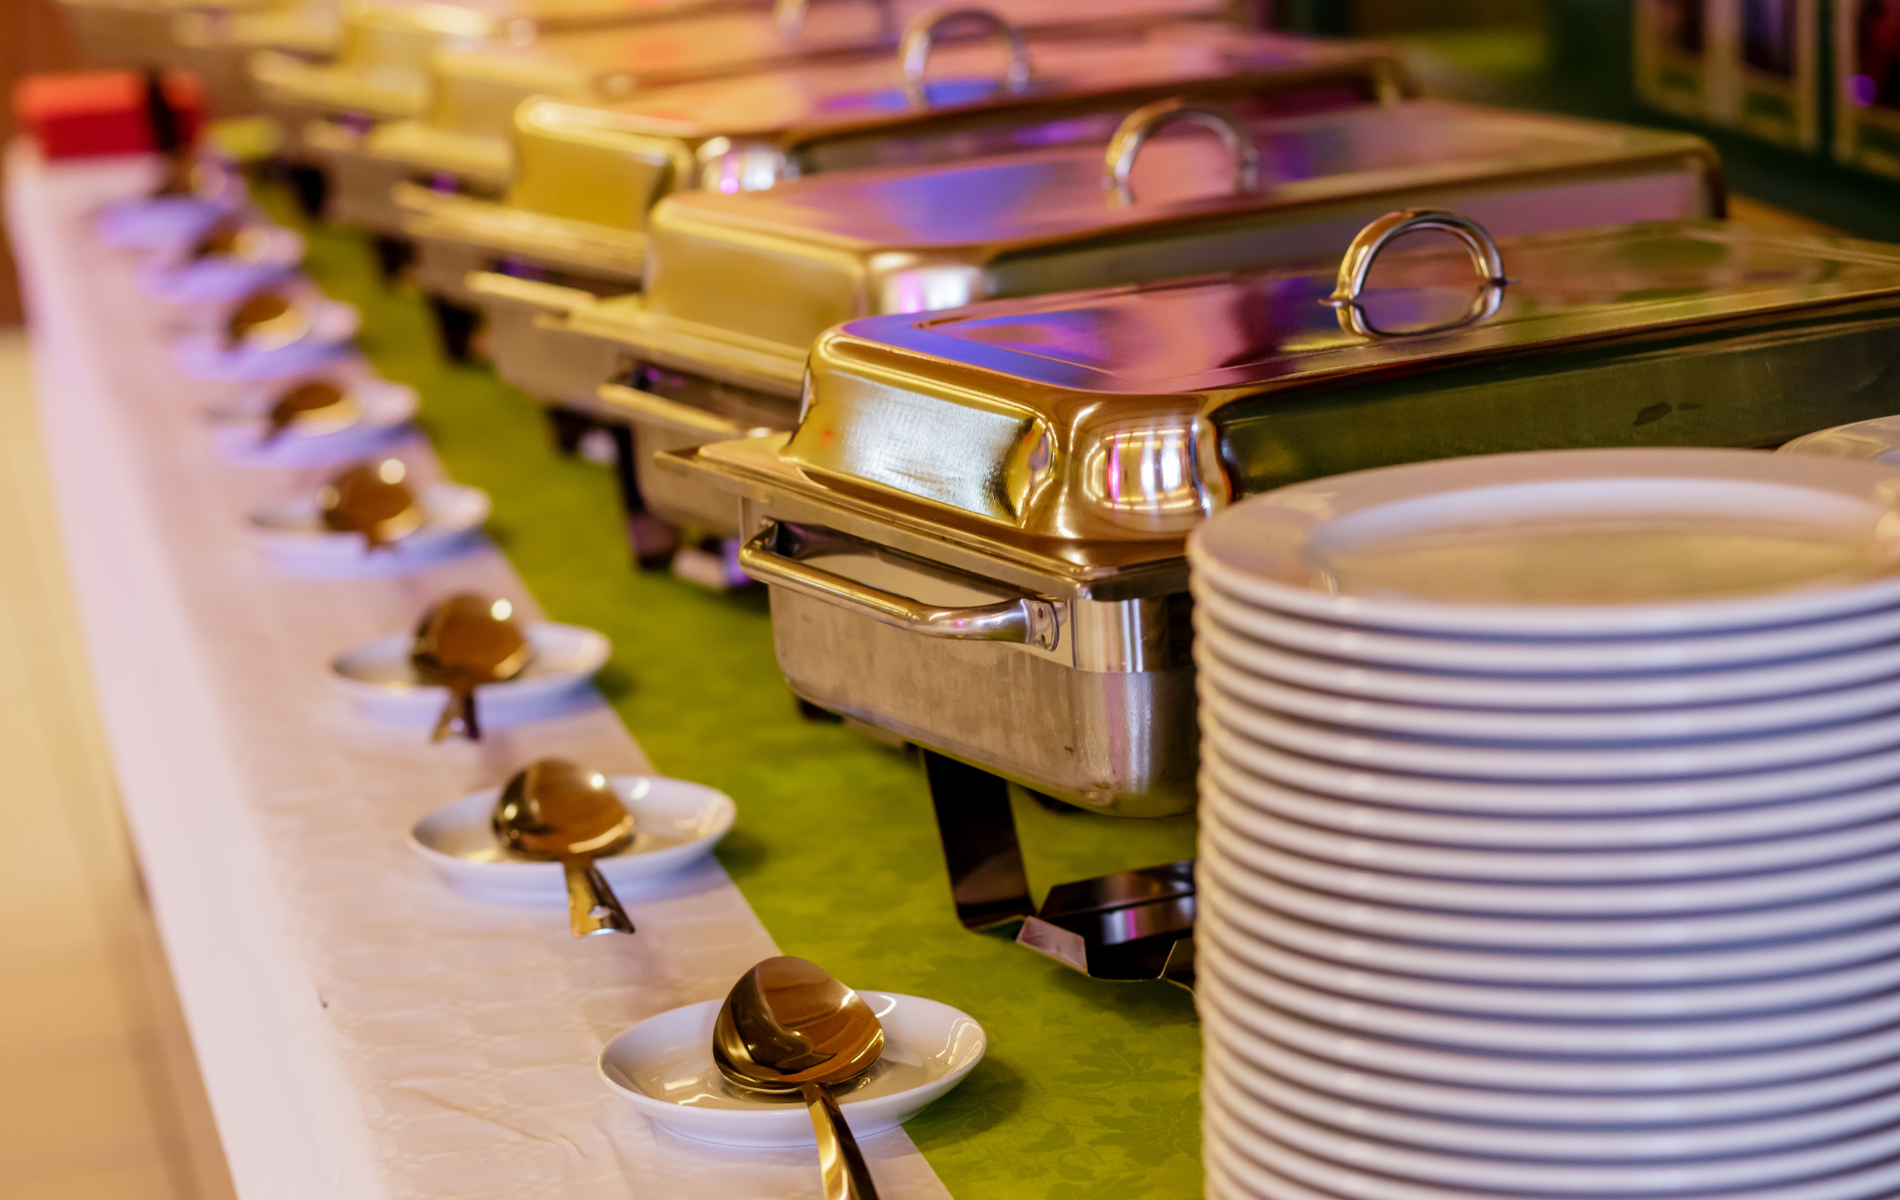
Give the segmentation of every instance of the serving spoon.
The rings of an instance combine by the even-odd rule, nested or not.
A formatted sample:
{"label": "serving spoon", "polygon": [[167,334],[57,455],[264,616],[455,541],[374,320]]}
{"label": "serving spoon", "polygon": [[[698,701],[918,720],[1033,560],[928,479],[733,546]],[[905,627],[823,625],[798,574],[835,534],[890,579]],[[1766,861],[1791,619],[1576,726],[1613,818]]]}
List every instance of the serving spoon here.
{"label": "serving spoon", "polygon": [[598,856],[614,854],[631,843],[636,833],[635,821],[602,774],[560,758],[542,758],[516,773],[505,786],[493,811],[492,824],[499,839],[512,852],[531,859],[560,861],[565,873],[572,933],[577,937],[605,933],[635,933],[635,927],[593,860]]}
{"label": "serving spoon", "polygon": [[832,1089],[862,1077],[880,1058],[886,1041],[880,1021],[860,996],[812,962],[797,957],[781,956],[761,961],[742,976],[730,992],[715,1021],[712,1056],[720,1073],[738,1088],[770,1094],[800,1094],[806,1102],[817,1139],[825,1200],[877,1200],[877,1194],[857,1143],[843,1117]]}
{"label": "serving spoon", "polygon": [[244,259],[250,257],[261,240],[261,235],[237,217],[228,217],[216,223],[194,243],[188,255],[188,260],[197,261],[212,258]]}
{"label": "serving spoon", "polygon": [[337,532],[362,534],[369,554],[414,532],[426,522],[427,513],[405,481],[407,467],[400,459],[388,458],[378,461],[355,464],[340,472],[319,490],[320,517],[326,529]]}
{"label": "serving spoon", "polygon": [[304,310],[276,291],[264,290],[252,294],[236,306],[226,320],[224,334],[225,348],[233,351],[246,342],[254,343],[261,349],[275,348],[295,342],[307,331],[309,322]]}
{"label": "serving spoon", "polygon": [[533,649],[513,617],[511,602],[471,593],[456,593],[435,604],[424,614],[417,628],[411,652],[411,664],[423,683],[446,687],[450,694],[430,740],[440,742],[458,727],[471,740],[481,740],[473,695],[478,686],[507,680],[519,675],[533,657]]}
{"label": "serving spoon", "polygon": [[312,427],[313,431],[326,432],[347,427],[362,416],[361,406],[348,390],[329,380],[311,380],[295,385],[276,399],[266,417],[266,428],[259,442],[267,446],[273,443],[294,424]]}

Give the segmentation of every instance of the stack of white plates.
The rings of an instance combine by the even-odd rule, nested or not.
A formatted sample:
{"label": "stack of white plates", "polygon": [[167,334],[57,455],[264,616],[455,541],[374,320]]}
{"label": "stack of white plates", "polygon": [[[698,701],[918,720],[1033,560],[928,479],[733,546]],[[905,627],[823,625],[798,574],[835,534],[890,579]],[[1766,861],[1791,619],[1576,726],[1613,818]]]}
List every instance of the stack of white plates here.
{"label": "stack of white plates", "polygon": [[1198,982],[1205,1037],[1205,1140],[1209,1196],[1290,1200],[1451,1200],[1456,1197],[1704,1197],[1710,1200],[1859,1200],[1900,1195],[1900,467],[1739,451],[1630,450],[1518,455],[1402,466],[1301,484],[1245,502],[1207,522],[1191,542],[1203,735]]}

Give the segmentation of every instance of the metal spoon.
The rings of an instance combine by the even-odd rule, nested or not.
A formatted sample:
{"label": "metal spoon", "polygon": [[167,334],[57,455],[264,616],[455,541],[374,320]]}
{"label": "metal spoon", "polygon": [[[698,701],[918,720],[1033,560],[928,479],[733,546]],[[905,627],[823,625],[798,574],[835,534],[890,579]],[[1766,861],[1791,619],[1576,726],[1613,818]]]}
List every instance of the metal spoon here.
{"label": "metal spoon", "polygon": [[273,291],[251,292],[224,321],[224,348],[232,351],[248,341],[263,351],[287,345],[303,336],[310,329],[310,317],[301,307]]}
{"label": "metal spoon", "polygon": [[187,257],[193,262],[213,257],[240,259],[250,257],[250,252],[255,249],[261,236],[239,218],[231,217],[218,221],[194,243]]}
{"label": "metal spoon", "polygon": [[601,774],[557,757],[534,761],[510,779],[499,798],[492,817],[494,832],[511,851],[527,858],[559,861],[564,868],[570,907],[570,922],[574,937],[617,932],[632,934],[636,930],[611,888],[592,861],[598,856],[616,853],[633,841],[636,822]]}
{"label": "metal spoon", "polygon": [[273,404],[266,418],[266,427],[259,444],[266,446],[272,444],[293,424],[324,431],[345,428],[361,417],[361,406],[347,389],[327,380],[313,380],[299,384],[283,393]]}
{"label": "metal spoon", "polygon": [[866,1003],[854,992],[816,965],[798,957],[783,956],[764,960],[745,973],[730,992],[716,1020],[713,1038],[713,1058],[723,1077],[740,1088],[775,1094],[799,1093],[806,1102],[817,1138],[825,1200],[876,1200],[877,1194],[861,1154],[831,1089],[859,1078],[876,1063],[885,1045],[882,1025]]}
{"label": "metal spoon", "polygon": [[533,657],[533,649],[512,616],[511,602],[471,593],[457,593],[437,603],[425,613],[418,626],[411,654],[412,665],[422,682],[443,686],[451,693],[430,740],[443,741],[457,726],[471,740],[481,740],[474,702],[474,691],[480,685],[508,680],[519,674]]}
{"label": "metal spoon", "polygon": [[378,461],[355,464],[336,475],[317,492],[322,522],[331,531],[363,534],[369,554],[391,544],[420,528],[426,522],[427,512],[405,482],[406,466],[400,459],[389,458]]}

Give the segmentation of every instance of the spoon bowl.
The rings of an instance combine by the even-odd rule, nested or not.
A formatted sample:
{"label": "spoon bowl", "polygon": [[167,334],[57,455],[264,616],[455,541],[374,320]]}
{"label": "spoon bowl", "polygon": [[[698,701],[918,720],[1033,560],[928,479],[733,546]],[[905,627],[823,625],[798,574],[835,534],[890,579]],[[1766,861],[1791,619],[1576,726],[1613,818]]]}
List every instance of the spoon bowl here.
{"label": "spoon bowl", "polygon": [[480,740],[481,734],[474,703],[476,687],[514,678],[529,665],[534,650],[514,617],[511,602],[474,593],[456,593],[435,604],[424,614],[417,628],[411,652],[411,665],[422,682],[447,688],[450,695],[432,735],[432,741],[441,741],[457,728],[471,740]]}
{"label": "spoon bowl", "polygon": [[570,907],[570,925],[575,936],[619,932],[631,934],[636,930],[610,886],[594,864],[595,857],[617,853],[633,841],[637,824],[603,774],[559,758],[543,758],[528,765],[509,779],[496,803],[491,820],[497,837],[511,852],[530,859],[559,861],[565,870]]}
{"label": "spoon bowl", "polygon": [[267,289],[253,293],[238,304],[225,321],[224,342],[227,351],[245,347],[259,351],[281,348],[297,341],[310,329],[310,318],[303,308],[278,292]]}
{"label": "spoon bowl", "polygon": [[826,1200],[876,1200],[877,1194],[859,1148],[842,1115],[833,1089],[857,1081],[876,1064],[885,1047],[883,1025],[859,995],[816,965],[802,958],[782,956],[762,961],[745,973],[731,990],[714,1024],[713,1059],[722,1076],[737,1087],[770,1094],[799,1093],[805,1100],[817,1140]]}
{"label": "spoon bowl", "polygon": [[260,440],[261,445],[270,446],[292,426],[311,433],[327,433],[346,428],[362,418],[363,412],[361,405],[349,390],[329,380],[309,380],[289,388],[276,399],[266,416],[266,428]]}
{"label": "spoon bowl", "polygon": [[428,514],[406,481],[407,467],[400,459],[388,458],[379,461],[355,464],[336,475],[318,491],[319,514],[323,524],[329,531],[362,534],[369,554],[392,544],[423,526]]}

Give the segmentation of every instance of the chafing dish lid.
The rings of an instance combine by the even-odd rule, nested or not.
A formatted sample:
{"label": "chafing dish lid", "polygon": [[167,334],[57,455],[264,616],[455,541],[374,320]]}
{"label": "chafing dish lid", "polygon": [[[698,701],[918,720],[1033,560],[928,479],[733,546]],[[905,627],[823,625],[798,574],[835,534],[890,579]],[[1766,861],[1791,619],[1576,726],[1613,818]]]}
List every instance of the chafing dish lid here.
{"label": "chafing dish lid", "polygon": [[[1855,321],[1900,310],[1900,251],[1870,243],[1752,231],[1715,222],[1662,222],[1503,239],[1497,246],[1509,284],[1473,277],[1483,233],[1455,251],[1424,249],[1348,257],[1370,270],[1371,286],[1347,303],[1340,272],[1305,269],[1265,271],[977,305],[948,313],[865,318],[833,328],[813,348],[804,415],[781,455],[786,464],[813,475],[935,504],[1025,533],[1056,537],[1126,539],[1179,537],[1228,492],[1253,486],[1220,475],[1218,441],[1229,415],[1271,414],[1276,406],[1344,397],[1351,389],[1401,378],[1418,395],[1432,391],[1430,372],[1512,358],[1533,361],[1560,347],[1597,347],[1708,335],[1730,328],[1770,330],[1797,319]],[[1389,233],[1402,225],[1395,216],[1374,224]]]}

